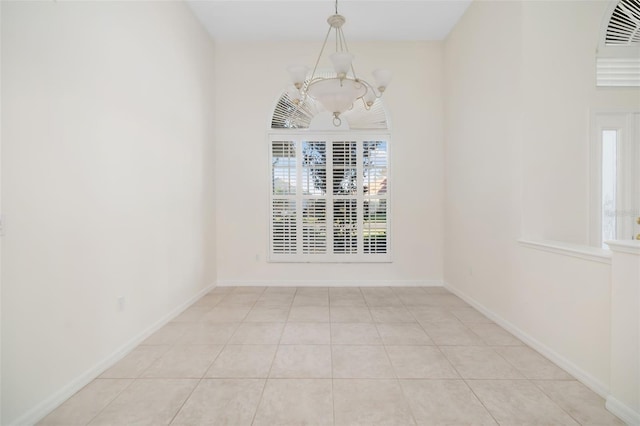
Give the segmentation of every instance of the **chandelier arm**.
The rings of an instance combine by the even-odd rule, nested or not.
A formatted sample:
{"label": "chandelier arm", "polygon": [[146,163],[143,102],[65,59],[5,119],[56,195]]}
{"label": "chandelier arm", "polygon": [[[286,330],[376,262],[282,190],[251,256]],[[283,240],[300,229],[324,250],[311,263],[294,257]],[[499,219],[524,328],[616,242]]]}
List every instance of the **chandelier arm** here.
{"label": "chandelier arm", "polygon": [[301,92],[301,98],[298,104],[295,105],[299,106],[306,105],[306,101],[308,97],[308,88],[314,83],[323,80],[323,78],[321,77],[314,77],[312,76],[308,81],[307,79],[305,86],[304,85],[305,90]]}
{"label": "chandelier arm", "polygon": [[325,48],[332,29],[331,27],[330,27],[325,37],[322,47],[315,64],[314,67],[312,74],[310,78],[310,81],[314,79],[318,66],[319,63]]}
{"label": "chandelier arm", "polygon": [[358,80],[359,82],[367,87],[367,90],[371,90],[371,92],[375,95],[376,99],[378,99],[382,97],[382,93],[377,90],[376,89],[375,87],[365,80]]}
{"label": "chandelier arm", "polygon": [[[341,41],[341,45],[344,45],[344,50],[345,52],[349,52],[348,46],[342,28],[340,28]],[[353,63],[352,61],[351,63],[351,70],[353,74],[354,79],[357,80],[358,80]]]}
{"label": "chandelier arm", "polygon": [[360,99],[362,102],[365,109],[365,110],[369,111],[371,108],[371,107],[367,105],[366,100],[365,102],[364,97],[361,97]]}

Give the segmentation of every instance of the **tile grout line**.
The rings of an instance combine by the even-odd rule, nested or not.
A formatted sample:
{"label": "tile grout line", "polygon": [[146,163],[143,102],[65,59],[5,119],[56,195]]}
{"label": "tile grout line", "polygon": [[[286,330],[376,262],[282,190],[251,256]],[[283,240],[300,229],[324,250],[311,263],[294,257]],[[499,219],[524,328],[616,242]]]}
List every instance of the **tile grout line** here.
{"label": "tile grout line", "polygon": [[[131,353],[141,346],[169,346],[159,357],[155,359],[135,377],[127,378],[132,381],[124,388],[119,392],[100,410],[90,419],[87,425],[89,425],[117,399],[124,391],[130,387],[137,381],[142,378],[142,375],[148,370],[160,359],[173,348],[178,344],[175,341],[173,344],[165,345],[145,345],[141,344],[137,346],[129,353]],[[195,389],[195,386],[191,393],[185,400],[181,406],[180,406],[171,420],[170,423],[174,420],[177,415],[191,395]],[[214,306],[210,308],[212,309],[220,303],[220,300],[214,304]],[[177,340],[183,335],[181,334]],[[100,379],[99,377],[93,381]],[[113,380],[117,380],[115,377]],[[196,301],[194,304],[198,302]]]}
{"label": "tile grout line", "polygon": [[[494,407],[496,415],[490,410],[483,400],[480,399],[479,395],[484,395],[483,387],[478,387],[484,382],[497,382],[496,385],[499,388],[504,388],[504,392],[510,393],[520,388],[520,386],[526,386],[527,388],[532,385],[531,391],[537,390],[540,394],[540,399],[539,403],[543,406],[549,401],[553,403],[550,407],[553,411],[553,407],[559,408],[560,410],[557,414],[557,420],[561,419],[574,421],[578,424],[581,424],[577,417],[571,414],[570,410],[577,409],[576,414],[580,414],[584,412],[579,408],[575,408],[573,403],[571,401],[567,402],[561,397],[556,400],[552,396],[556,391],[556,387],[548,387],[544,382],[562,381],[579,383],[575,378],[570,375],[565,379],[554,379],[555,374],[547,374],[545,370],[541,370],[535,369],[536,363],[529,362],[527,358],[513,357],[521,352],[516,351],[514,352],[501,350],[501,348],[516,347],[521,347],[533,350],[530,346],[523,344],[515,346],[502,344],[489,345],[489,342],[494,341],[500,343],[509,342],[507,341],[498,339],[502,336],[498,335],[484,333],[486,338],[479,334],[472,328],[468,325],[480,324],[483,321],[462,321],[459,315],[456,315],[453,311],[460,308],[453,303],[455,301],[446,298],[436,301],[443,305],[434,305],[433,302],[434,302],[425,297],[424,302],[421,302],[423,293],[430,295],[431,294],[425,291],[419,292],[405,291],[404,288],[383,287],[380,292],[377,292],[373,289],[367,293],[369,300],[365,296],[364,291],[368,287],[357,287],[357,292],[352,293],[348,291],[343,293],[336,293],[335,306],[332,302],[331,295],[331,288],[326,288],[328,299],[328,306],[329,318],[328,322],[329,326],[329,343],[331,391],[332,417],[331,416],[333,424],[336,424],[337,419],[336,416],[340,417],[340,413],[337,413],[336,406],[336,382],[340,383],[341,378],[336,378],[334,374],[334,363],[333,350],[342,346],[335,343],[333,337],[333,331],[337,326],[337,332],[340,331],[340,322],[333,323],[332,310],[342,307],[342,303],[347,303],[344,307],[350,307],[361,306],[359,305],[352,305],[351,302],[355,303],[361,300],[365,302],[362,308],[366,307],[366,311],[370,318],[371,322],[379,340],[380,344],[373,344],[364,342],[358,345],[353,343],[354,338],[357,342],[359,340],[358,334],[353,335],[351,339],[345,339],[346,345],[361,346],[382,346],[386,357],[386,361],[390,364],[392,375],[389,375],[389,381],[397,384],[400,388],[400,395],[407,407],[411,416],[411,420],[416,424],[418,424],[418,416],[423,412],[419,410],[415,412],[408,396],[415,396],[412,391],[413,387],[416,386],[421,387],[418,383],[424,381],[434,383],[430,386],[435,386],[435,383],[439,381],[454,381],[461,384],[454,386],[462,391],[463,386],[461,383],[464,383],[465,393],[469,398],[473,398],[478,403],[478,409],[482,409],[488,414],[487,421],[490,417],[496,424],[500,424],[496,416],[500,416],[501,412],[499,408]],[[192,318],[192,321],[184,321],[187,325],[184,327],[179,327],[169,331],[163,335],[170,338],[165,341],[171,342],[169,344],[153,345],[138,345],[134,350],[142,346],[152,347],[155,346],[161,346],[165,349],[159,351],[160,355],[156,357],[155,350],[145,351],[141,352],[137,357],[132,358],[133,361],[145,361],[141,362],[129,363],[131,367],[125,367],[123,364],[123,369],[120,370],[126,374],[121,374],[121,376],[130,376],[128,377],[106,377],[104,378],[98,377],[89,383],[94,383],[98,380],[110,381],[111,380],[126,380],[129,382],[124,384],[123,388],[114,393],[110,398],[105,398],[102,403],[105,405],[99,408],[101,404],[95,407],[96,410],[92,417],[86,415],[87,421],[83,424],[89,425],[99,420],[100,416],[105,416],[109,407],[113,407],[109,413],[109,415],[114,414],[116,406],[113,404],[117,400],[127,400],[129,399],[122,396],[129,391],[128,396],[134,394],[138,396],[139,392],[134,392],[133,386],[137,383],[143,382],[147,380],[161,379],[174,380],[177,386],[179,381],[185,381],[187,385],[192,384],[194,385],[189,392],[187,387],[188,394],[182,402],[176,405],[176,409],[171,418],[169,424],[172,424],[180,419],[182,414],[190,413],[193,407],[188,403],[208,379],[207,373],[221,356],[225,349],[235,345],[230,343],[230,342],[234,335],[238,332],[238,328],[244,324],[249,324],[253,323],[247,321],[251,313],[258,305],[262,297],[266,297],[268,288],[269,287],[260,289],[256,288],[245,293],[242,291],[238,292],[239,287],[233,287],[232,289],[211,299],[212,303],[206,306],[208,308],[207,312],[210,312],[219,307],[226,307],[231,309],[230,316],[238,315],[238,312],[233,312],[234,309],[243,310],[248,306],[248,310],[245,313],[241,319],[234,321],[235,328],[229,326],[228,337],[224,338],[224,332],[222,336],[222,344],[218,345],[220,348],[215,356],[209,362],[205,356],[204,360],[208,365],[203,371],[205,372],[198,377],[196,374],[194,377],[182,377],[186,374],[177,374],[181,377],[144,377],[145,374],[151,374],[150,370],[155,366],[171,351],[184,346],[192,346],[196,347],[206,345],[211,345],[211,343],[194,344],[180,343],[184,341],[186,342],[190,341],[187,337],[192,334],[195,337],[201,336],[200,342],[201,341],[211,340],[210,336],[216,339],[218,334],[214,330],[210,330],[215,334],[210,334],[206,326],[201,330],[195,328],[192,326],[199,324],[206,324],[210,322],[201,320],[203,316],[189,316],[184,318]],[[292,377],[272,378],[271,376],[277,355],[279,350],[287,346],[284,342],[285,332],[287,325],[300,321],[290,322],[292,308],[295,306],[296,296],[304,296],[304,300],[301,302],[305,305],[310,303],[310,306],[301,306],[302,308],[315,307],[314,301],[320,303],[320,300],[315,300],[316,292],[305,293],[301,287],[294,287],[292,292],[288,291],[282,294],[282,299],[279,293],[272,294],[275,298],[273,301],[278,308],[288,306],[288,310],[286,316],[279,314],[278,320],[275,322],[280,322],[284,317],[284,323],[281,329],[279,336],[275,345],[275,351],[273,352],[266,377],[255,377],[255,379],[263,379],[263,384],[261,390],[256,380],[254,388],[254,393],[251,399],[251,406],[247,405],[246,410],[246,416],[250,423],[256,425],[258,420],[265,420],[265,410],[269,408],[271,403],[274,403],[273,398],[264,399],[264,395],[272,395],[270,394],[266,394],[266,387],[269,381],[284,380],[286,379],[303,381],[314,377],[304,377],[304,374],[297,374],[298,377]],[[425,347],[429,347],[437,349],[434,354],[438,353],[445,360],[458,377],[454,379],[439,379],[434,376],[434,378],[422,377],[425,376],[433,376],[433,374],[415,374],[411,372],[416,368],[411,370],[406,374],[402,373],[405,364],[398,364],[401,370],[398,370],[392,361],[388,349],[392,347],[396,349],[409,345],[407,346]],[[477,373],[474,373],[475,370],[470,370],[468,376],[481,376],[478,378],[466,378],[461,376],[460,371],[466,371],[465,364],[461,364],[462,370],[454,365],[447,355],[447,353],[452,353],[452,358],[450,359],[456,360],[454,348],[473,348],[474,346],[478,348],[487,348],[492,355],[498,355],[495,359],[499,364],[500,360],[506,363],[505,368],[509,366],[518,373],[519,373],[520,377],[514,378],[509,378],[503,374],[491,374],[486,378],[480,378],[488,374],[483,373],[484,363],[480,365],[480,368]],[[458,334],[455,327],[453,328],[454,332],[452,333],[445,332],[446,330],[441,330],[441,325],[446,325],[448,322],[432,321],[420,322],[417,317],[424,318],[426,314],[426,319],[448,319],[450,313],[456,321],[455,323],[461,325],[460,331],[465,330],[469,332],[470,334],[468,338],[463,334]],[[362,312],[352,313],[347,310],[338,312],[337,314],[351,320],[347,323],[355,323],[350,319],[354,319],[356,324],[360,323],[364,316],[365,311],[363,308]],[[424,325],[431,327],[436,334],[436,335],[440,336],[439,341],[458,343],[452,345],[438,344],[431,336]],[[360,378],[356,377],[352,373],[349,375],[354,377],[345,378],[344,380],[360,380],[369,381],[373,383],[382,379],[387,379],[384,377],[364,377]],[[372,311],[380,308],[384,308],[377,314],[382,315],[382,319],[392,320],[390,322],[378,322],[374,317]],[[230,380],[250,379],[254,379],[254,377],[242,377],[241,374],[232,373],[228,373]],[[422,336],[418,339],[417,335],[419,329],[424,333],[426,337],[430,339],[430,344],[415,343],[418,342],[422,342]],[[463,318],[475,320],[475,316],[470,316],[465,312],[461,311],[457,313],[463,316],[461,317]],[[269,317],[269,313],[267,313],[266,320],[261,320],[255,323],[258,324],[266,324],[274,321],[268,319]],[[393,392],[389,393],[383,392],[379,395],[387,399],[395,393]],[[389,328],[380,328],[386,324],[398,325],[397,329]],[[382,338],[382,330],[386,330],[388,334],[388,342]],[[237,305],[224,305],[224,301],[225,299],[231,302],[241,303]],[[401,379],[400,376],[402,374],[409,376],[415,375],[417,377]],[[308,343],[304,345],[312,346],[317,345],[324,345],[324,343]],[[242,345],[262,345],[260,343],[238,343]],[[226,388],[223,386],[214,386],[214,388],[220,391]],[[412,322],[397,321],[398,319],[408,319],[412,318]],[[401,325],[407,325],[409,324],[418,324],[414,327],[401,327]],[[547,376],[550,378],[544,379],[535,379],[539,376]],[[167,383],[168,389],[174,389],[172,383]],[[435,309],[432,311],[428,309],[420,310],[423,307],[431,307]],[[420,402],[416,400],[416,409],[421,407]],[[317,323],[317,321],[302,321],[302,323]],[[360,296],[360,300],[355,300],[354,296],[357,294]],[[301,335],[303,339],[309,334],[303,332]],[[402,310],[410,314],[405,318]],[[211,377],[211,379],[224,379],[224,377]],[[471,336],[475,336],[479,339],[477,343]],[[194,356],[200,357],[200,349]],[[493,376],[503,376],[503,378],[494,379]],[[471,385],[477,386],[478,394]],[[139,372],[135,371],[137,370],[136,365],[140,365]],[[418,360],[416,367],[419,367],[421,362]],[[260,376],[265,373],[261,373],[253,376]],[[323,413],[329,414],[326,410],[322,410]],[[292,345],[303,344],[293,342]],[[152,356],[149,357],[145,356],[141,358],[144,354]],[[259,340],[260,336],[256,334],[256,338]],[[192,351],[185,349],[186,352],[191,353]],[[152,359],[147,364],[146,359]],[[171,374],[164,374],[158,376],[166,376]],[[313,313],[309,318],[314,317],[315,313]],[[222,324],[230,325],[227,321]],[[531,374],[525,373],[525,372],[530,370]],[[426,371],[419,368],[417,371]],[[503,382],[512,382],[512,385]],[[253,297],[256,297],[252,302],[250,301]],[[517,366],[516,364],[521,365],[522,369]],[[129,375],[128,371],[135,373]],[[322,389],[327,389],[325,384]],[[409,305],[407,304],[419,303],[414,305]],[[190,339],[194,341],[198,341],[198,339]],[[501,373],[501,370],[495,370],[499,373]],[[263,410],[259,410],[262,404]],[[234,295],[240,296],[235,299]],[[461,349],[458,349],[463,353],[465,352]],[[414,364],[410,362],[407,366]],[[323,377],[316,377],[319,379],[323,379]],[[121,409],[118,414],[124,414],[124,412],[120,413]],[[251,302],[247,306],[246,302]],[[547,390],[542,386],[547,386]],[[253,407],[253,411],[248,411]],[[260,412],[262,416],[257,416]],[[399,304],[394,303],[398,300]],[[249,341],[253,342],[254,340],[249,339]],[[474,344],[463,344],[468,343],[476,343]],[[488,398],[487,403],[491,402]],[[380,353],[378,348],[376,352]],[[370,386],[376,386],[374,383]],[[308,329],[312,331],[316,329]],[[313,333],[309,336],[313,337]],[[459,340],[464,337],[466,339]],[[446,353],[443,349],[447,349]],[[511,359],[507,358],[507,354]],[[542,374],[538,374],[539,370]],[[517,384],[518,381],[522,384]],[[560,400],[563,405],[560,405]],[[397,352],[391,351],[395,354]],[[413,382],[416,384],[409,384]],[[193,312],[196,314],[199,312]],[[216,324],[215,322],[210,324]],[[373,376],[375,374],[369,374]],[[186,408],[188,404],[189,408]],[[375,408],[379,410],[381,408]],[[409,420],[407,416],[406,420]],[[487,330],[488,332],[492,330]]]}
{"label": "tile grout line", "polygon": [[[91,418],[86,424],[88,426],[117,399],[123,392],[135,383],[136,379],[137,378],[130,378],[131,382],[116,394],[110,401]],[[100,379],[101,380],[120,380],[118,379]],[[94,381],[99,379],[100,378],[95,378],[91,383],[95,382]],[[79,391],[78,392],[82,391],[82,389]]]}
{"label": "tile grout line", "polygon": [[329,305],[329,345],[330,353],[331,375],[331,386],[332,408],[332,417],[333,425],[337,424],[336,423],[336,419],[335,396],[335,381],[334,372],[333,365],[334,367],[333,358],[333,329],[332,314],[331,293],[328,289]]}
{"label": "tile grout line", "polygon": [[[449,364],[453,369],[459,377],[459,379],[455,379],[463,382],[467,388],[473,395],[495,422],[498,426],[500,424],[494,416],[493,414],[484,403],[476,394],[475,392],[467,382],[460,372],[441,349],[441,346],[447,346],[445,345],[440,345],[435,341],[424,327],[418,320],[413,312],[410,311],[420,326],[427,335],[433,342],[435,347],[438,351]],[[454,313],[454,317],[461,323],[463,323],[457,318]],[[446,310],[451,313],[450,309]]]}
{"label": "tile grout line", "polygon": [[469,379],[462,378],[462,376],[461,375],[462,380],[467,387],[471,392],[476,399],[482,406],[495,422],[496,424],[500,425],[500,423],[493,413],[476,393],[474,389],[469,385],[468,380]]}
{"label": "tile grout line", "polygon": [[[191,397],[202,382],[204,380],[207,373],[211,367],[222,353],[227,346],[229,342],[233,335],[237,330],[239,326],[235,328],[233,333],[226,339],[224,344],[222,344],[220,349],[216,355],[204,370],[202,375],[196,384],[187,397],[180,406],[174,415],[169,423],[170,426],[182,410],[187,402]],[[228,295],[224,295],[221,300],[217,302],[214,308],[220,304],[224,299]],[[243,319],[247,316],[255,304],[255,301],[252,306],[247,313]],[[235,287],[236,288],[228,293],[232,294],[237,287]],[[242,323],[242,320],[238,323]]]}
{"label": "tile grout line", "polygon": [[[193,388],[189,394],[180,405],[172,417],[168,424],[169,425],[171,425],[182,410],[187,402],[191,397],[195,391],[199,386],[203,379],[203,377],[202,377],[201,377]],[[206,370],[204,374],[202,375],[206,374]],[[184,380],[186,379],[181,379]]]}
{"label": "tile grout line", "polygon": [[256,405],[254,413],[251,420],[251,425],[255,424],[256,419],[261,403],[262,403],[268,382],[270,380],[271,374],[276,357],[280,348],[280,344],[282,337],[284,333],[284,329],[288,321],[293,303],[299,287],[296,287],[292,298],[289,304],[289,311],[285,320],[285,322],[277,344],[276,345],[276,349],[273,355],[269,369],[266,375],[260,396]]}
{"label": "tile grout line", "polygon": [[[419,425],[417,419],[413,409],[405,392],[404,386],[402,384],[395,366],[392,361],[387,349],[387,345],[380,334],[378,328],[378,324],[376,324],[376,329],[382,342],[383,346],[389,362],[396,377],[396,380],[400,389],[400,391],[407,406],[412,419],[415,425]],[[403,306],[410,314],[413,318],[417,321],[415,317],[400,298],[398,298]]]}
{"label": "tile grout line", "polygon": [[[551,401],[555,404],[573,420],[578,424],[581,425],[583,424],[568,411],[566,410],[556,402],[554,398],[553,398],[544,390],[545,389],[533,381],[536,380],[540,380],[538,379],[530,379],[529,381],[539,390]],[[548,379],[549,381],[554,380],[552,379]],[[577,382],[577,380],[572,380]]]}

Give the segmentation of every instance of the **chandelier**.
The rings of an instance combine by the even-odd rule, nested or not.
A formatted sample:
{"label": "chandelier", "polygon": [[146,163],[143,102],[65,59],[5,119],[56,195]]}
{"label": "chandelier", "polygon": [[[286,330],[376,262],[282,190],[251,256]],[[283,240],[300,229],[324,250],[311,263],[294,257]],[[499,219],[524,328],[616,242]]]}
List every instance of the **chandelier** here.
{"label": "chandelier", "polygon": [[[327,20],[329,27],[321,49],[310,77],[308,79],[309,67],[302,65],[294,65],[287,68],[294,86],[287,91],[290,100],[297,105],[303,105],[309,97],[321,104],[328,112],[332,113],[334,126],[339,127],[342,122],[340,115],[346,111],[352,109],[354,104],[359,101],[363,102],[365,109],[369,110],[376,100],[381,97],[391,80],[391,71],[384,69],[378,69],[372,72],[375,81],[375,85],[368,82],[358,77],[353,66],[354,55],[349,52],[342,28],[346,20],[343,16],[338,14],[337,0],[335,4],[335,14],[331,15]],[[335,52],[329,55],[335,73],[328,77],[318,76],[318,67],[332,32],[335,36]]]}

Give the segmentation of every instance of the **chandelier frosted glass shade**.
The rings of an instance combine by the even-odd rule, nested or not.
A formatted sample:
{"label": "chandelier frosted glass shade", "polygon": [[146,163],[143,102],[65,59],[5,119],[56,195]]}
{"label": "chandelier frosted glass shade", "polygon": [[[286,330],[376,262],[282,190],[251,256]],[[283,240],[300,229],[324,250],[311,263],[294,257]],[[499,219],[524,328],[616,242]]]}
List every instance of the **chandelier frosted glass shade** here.
{"label": "chandelier frosted glass shade", "polygon": [[348,72],[350,71],[354,57],[351,53],[345,52],[337,52],[330,55],[331,62],[333,63],[334,69],[339,79],[340,78],[345,78]]}
{"label": "chandelier frosted glass shade", "polygon": [[336,116],[350,109],[356,100],[363,97],[367,92],[367,88],[363,83],[349,79],[329,78],[331,79],[324,79],[313,82],[307,87],[307,95],[320,102],[325,109]]}
{"label": "chandelier frosted glass shade", "polygon": [[[337,14],[337,2],[336,5],[336,13],[328,18],[329,29],[310,77],[308,77],[309,67],[297,65],[287,68],[295,88],[287,91],[289,98],[297,105],[303,105],[308,96],[317,101],[329,112],[334,115],[334,125],[339,126],[341,122],[339,115],[353,108],[354,102],[361,101],[366,110],[370,110],[377,98],[381,97],[392,79],[390,70],[380,69],[376,70],[372,73],[375,81],[375,86],[356,76],[353,64],[354,55],[348,51],[342,28],[346,21],[343,16]],[[336,51],[329,56],[336,75],[328,77],[321,77],[316,74],[322,55],[332,32],[336,35]]]}
{"label": "chandelier frosted glass shade", "polygon": [[378,69],[371,72],[376,82],[377,87],[380,92],[384,92],[384,91],[391,81],[392,75],[391,71],[386,69]]}
{"label": "chandelier frosted glass shade", "polygon": [[289,73],[292,81],[297,89],[301,89],[306,79],[309,69],[307,66],[294,65],[288,67],[287,70]]}

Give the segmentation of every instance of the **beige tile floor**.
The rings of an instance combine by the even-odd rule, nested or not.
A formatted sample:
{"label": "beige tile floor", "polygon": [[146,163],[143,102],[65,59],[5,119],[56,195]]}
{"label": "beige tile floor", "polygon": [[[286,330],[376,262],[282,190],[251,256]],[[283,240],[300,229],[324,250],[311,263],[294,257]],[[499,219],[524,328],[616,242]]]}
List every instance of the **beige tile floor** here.
{"label": "beige tile floor", "polygon": [[440,288],[285,288],[243,287],[214,289],[41,421],[40,425],[415,425],[623,425],[604,408],[604,401],[575,379],[455,296]]}

